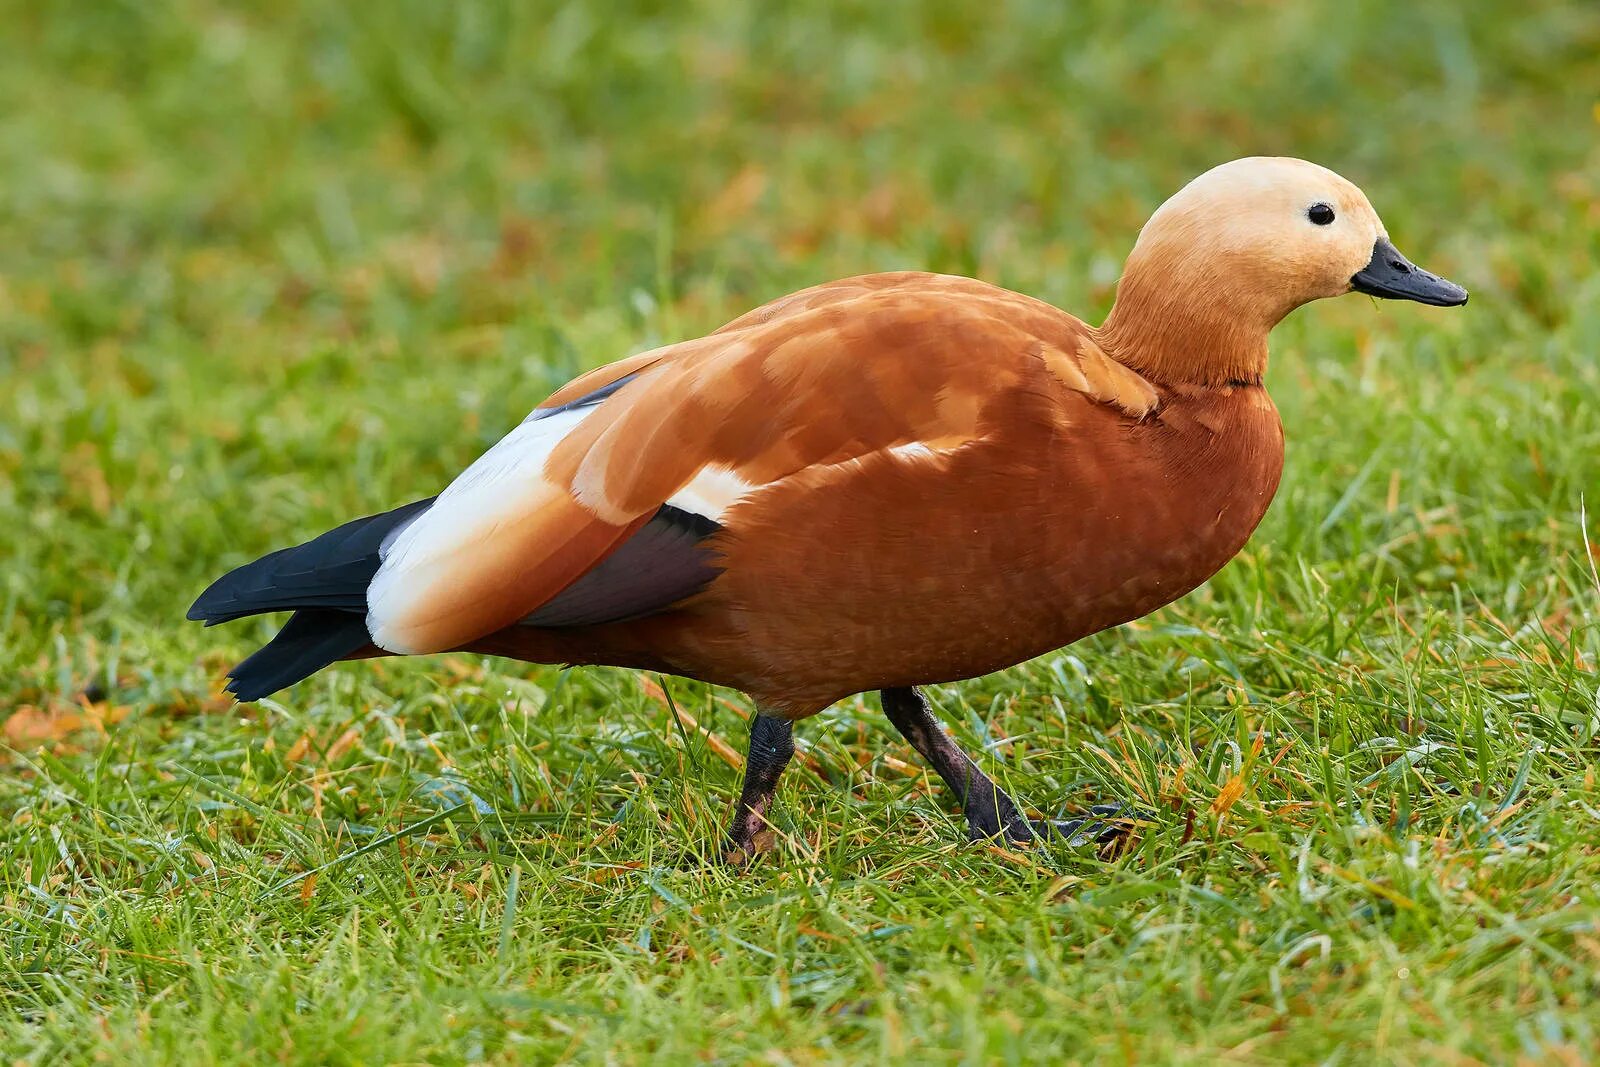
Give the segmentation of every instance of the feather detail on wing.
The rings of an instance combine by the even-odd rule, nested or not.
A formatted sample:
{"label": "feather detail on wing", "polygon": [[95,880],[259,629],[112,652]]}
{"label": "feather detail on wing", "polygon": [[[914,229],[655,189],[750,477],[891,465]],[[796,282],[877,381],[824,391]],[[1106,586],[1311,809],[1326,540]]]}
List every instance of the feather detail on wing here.
{"label": "feather detail on wing", "polygon": [[738,508],[801,470],[862,460],[926,466],[997,429],[989,420],[993,399],[1013,389],[1072,389],[1136,416],[1154,404],[1147,383],[1094,349],[1087,326],[1046,304],[971,280],[916,273],[854,278],[790,295],[699,339],[637,355],[582,376],[551,396],[532,416],[464,472],[429,510],[392,538],[368,593],[368,625],[376,645],[395,652],[453,649],[520,620],[530,625],[576,625],[665,607],[708,579],[703,559],[683,554],[691,529],[737,523]]}
{"label": "feather detail on wing", "polygon": [[640,516],[618,523],[601,522],[574,500],[566,488],[543,479],[538,472],[551,448],[594,412],[594,407],[578,407],[528,419],[459,476],[427,511],[398,532],[382,549],[382,563],[369,588],[367,625],[375,644],[389,651],[405,653],[445,650],[504,626],[554,595],[610,552],[643,520]]}

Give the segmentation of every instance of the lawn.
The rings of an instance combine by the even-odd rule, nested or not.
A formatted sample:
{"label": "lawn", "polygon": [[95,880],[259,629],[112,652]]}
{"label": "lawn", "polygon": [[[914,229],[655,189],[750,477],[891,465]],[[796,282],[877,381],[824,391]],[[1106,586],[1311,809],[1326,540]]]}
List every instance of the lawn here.
{"label": "lawn", "polygon": [[[9,3],[0,15],[0,1062],[678,1062],[1579,1063],[1600,1047],[1600,576],[1600,6],[1548,2],[798,4],[684,3]],[[1161,199],[1214,162],[1259,152],[1311,157],[1363,184],[1404,252],[1473,291],[1459,312],[1348,297],[1298,311],[1275,333],[1271,384],[1290,444],[1280,496],[1248,548],[1206,587],[1155,615],[999,675],[931,691],[942,717],[1016,795],[1049,815],[1123,797],[1157,816],[1124,854],[968,845],[950,800],[866,695],[806,723],[775,813],[781,848],[745,873],[681,862],[716,835],[737,789],[745,698],[678,679],[450,657],[343,665],[253,706],[218,696],[224,671],[271,633],[273,619],[206,631],[182,620],[189,600],[220,571],[349,518],[428,495],[576,371],[704,330],[787,290],[848,274],[909,267],[974,274],[1100,320],[1138,226]]]}

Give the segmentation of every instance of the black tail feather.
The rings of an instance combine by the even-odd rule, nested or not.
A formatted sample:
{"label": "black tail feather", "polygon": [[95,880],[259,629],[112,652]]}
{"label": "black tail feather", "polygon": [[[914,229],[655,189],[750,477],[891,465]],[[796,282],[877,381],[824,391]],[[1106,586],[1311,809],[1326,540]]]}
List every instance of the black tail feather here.
{"label": "black tail feather", "polygon": [[295,614],[269,643],[234,668],[228,688],[241,700],[254,700],[292,684],[371,643],[365,622],[367,588],[380,565],[383,541],[431,506],[433,497],[384,513],[354,520],[301,545],[275,552],[234,570],[213,582],[188,610],[187,618],[212,625],[258,614],[289,610]]}
{"label": "black tail feather", "polygon": [[213,625],[256,614],[310,607],[365,612],[366,589],[381,562],[380,549],[385,538],[432,505],[433,497],[381,514],[364,517],[342,525],[304,544],[272,553],[229,572],[211,584],[188,610],[187,619]]}
{"label": "black tail feather", "polygon": [[297,682],[369,644],[370,640],[363,615],[337,610],[312,609],[297,611],[270,642],[232,669],[226,689],[242,701],[253,701]]}

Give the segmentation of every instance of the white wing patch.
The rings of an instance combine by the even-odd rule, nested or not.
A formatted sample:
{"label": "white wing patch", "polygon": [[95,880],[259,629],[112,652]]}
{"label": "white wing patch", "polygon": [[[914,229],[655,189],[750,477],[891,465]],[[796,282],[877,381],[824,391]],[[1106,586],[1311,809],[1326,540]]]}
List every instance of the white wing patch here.
{"label": "white wing patch", "polygon": [[913,441],[893,446],[887,449],[890,454],[900,458],[933,458],[941,453],[922,441]]}
{"label": "white wing patch", "polygon": [[728,508],[757,487],[729,468],[721,466],[708,466],[701,469],[693,478],[666,501],[667,505],[719,522]]}
{"label": "white wing patch", "polygon": [[[749,481],[728,467],[712,465],[702,468],[693,478],[666,501],[668,505],[721,523],[726,512],[734,505],[763,486]],[[944,459],[966,445],[971,444],[973,440],[963,440],[949,445],[945,442],[931,444],[921,441],[912,441],[888,447],[882,451],[898,460],[921,461]],[[832,466],[860,466],[867,457],[860,456]]]}
{"label": "white wing patch", "polygon": [[543,475],[545,461],[558,443],[597,408],[587,405],[529,419],[510,432],[451,482],[430,508],[389,538],[381,549],[382,562],[367,590],[367,628],[377,646],[397,652],[384,643],[387,622],[412,608],[407,578],[421,569],[430,568],[494,536],[497,529],[527,513],[529,499],[549,489]]}

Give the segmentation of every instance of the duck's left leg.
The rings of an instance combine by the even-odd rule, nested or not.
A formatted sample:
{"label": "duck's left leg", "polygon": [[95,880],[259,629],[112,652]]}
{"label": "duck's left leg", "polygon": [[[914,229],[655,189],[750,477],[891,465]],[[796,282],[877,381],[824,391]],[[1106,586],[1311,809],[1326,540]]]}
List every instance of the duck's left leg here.
{"label": "duck's left leg", "polygon": [[962,803],[971,840],[1002,837],[1013,843],[1031,842],[1039,837],[1061,837],[1074,844],[1110,840],[1121,835],[1125,828],[1109,819],[1123,813],[1119,806],[1095,807],[1088,818],[1063,821],[1031,820],[1021,814],[1011,797],[983,772],[944,730],[918,691],[908,687],[882,690],[880,696],[886,716],[937,772]]}
{"label": "duck's left leg", "polygon": [[723,859],[728,863],[742,864],[771,845],[772,834],[766,816],[776,791],[779,778],[794,754],[793,723],[789,719],[764,713],[758,710],[752,722],[743,784],[723,850]]}

